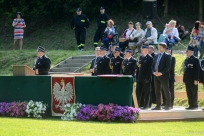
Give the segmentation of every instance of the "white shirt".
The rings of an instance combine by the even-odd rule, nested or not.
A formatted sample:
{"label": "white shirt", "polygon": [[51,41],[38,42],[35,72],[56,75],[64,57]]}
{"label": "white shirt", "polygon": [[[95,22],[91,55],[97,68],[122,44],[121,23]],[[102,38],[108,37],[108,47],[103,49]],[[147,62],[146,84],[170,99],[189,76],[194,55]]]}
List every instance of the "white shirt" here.
{"label": "white shirt", "polygon": [[132,30],[128,29],[127,28],[126,35],[126,39],[129,39],[130,35],[135,31],[134,28]]}

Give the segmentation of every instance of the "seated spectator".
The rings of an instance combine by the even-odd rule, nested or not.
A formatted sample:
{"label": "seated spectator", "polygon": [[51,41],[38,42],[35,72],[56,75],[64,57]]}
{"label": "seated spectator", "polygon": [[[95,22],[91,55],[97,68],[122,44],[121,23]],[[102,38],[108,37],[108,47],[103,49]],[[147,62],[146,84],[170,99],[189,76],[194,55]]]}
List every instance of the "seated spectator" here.
{"label": "seated spectator", "polygon": [[146,24],[147,28],[145,30],[144,34],[144,38],[139,42],[138,43],[138,47],[140,47],[143,45],[141,44],[148,45],[152,43],[156,43],[157,42],[157,38],[158,34],[157,33],[157,29],[153,27],[152,22],[151,21],[147,21]]}
{"label": "seated spectator", "polygon": [[109,46],[109,44],[112,39],[113,41],[113,36],[115,35],[115,31],[114,24],[113,20],[110,19],[107,24],[107,27],[104,32],[105,36],[105,39],[104,37],[103,42],[107,49],[109,49],[110,44]]}
{"label": "seated spectator", "polygon": [[199,49],[201,49],[200,44],[200,36],[198,34],[198,30],[196,29],[194,29],[191,34],[191,39],[189,45],[190,43],[190,47],[191,45],[194,49],[194,56],[198,57],[198,49],[200,53],[200,58],[198,59],[201,59],[203,55],[203,52]]}
{"label": "seated spectator", "polygon": [[[129,49],[130,47],[133,51],[134,54],[135,52],[135,48],[138,48],[139,51],[140,49],[141,48],[139,43],[141,43],[141,42],[144,37],[144,31],[145,30],[141,29],[141,25],[142,26],[140,22],[138,22],[134,25],[136,26],[136,30],[134,31],[130,37]],[[132,41],[134,42],[131,42]],[[131,45],[132,44],[134,45]]]}
{"label": "seated spectator", "polygon": [[[176,23],[176,28],[178,29],[179,37],[182,41],[186,36],[187,36],[189,32],[185,30],[185,27],[183,25],[182,26],[178,20]],[[176,42],[178,42],[177,40]]]}
{"label": "seated spectator", "polygon": [[126,29],[122,35],[122,39],[123,38],[126,40],[124,42],[120,42],[119,44],[119,48],[120,46],[122,53],[124,51],[126,47],[128,47],[131,34],[133,34],[133,33],[135,30],[133,26],[134,26],[133,22],[131,20],[128,24],[128,29]]}
{"label": "seated spectator", "polygon": [[166,24],[166,28],[164,29],[163,34],[165,37],[164,41],[167,45],[167,47],[171,49],[172,47],[175,43],[175,39],[177,39],[179,41],[180,40],[178,30],[175,26],[176,26],[176,21],[174,20],[172,20],[168,23],[170,24]]}

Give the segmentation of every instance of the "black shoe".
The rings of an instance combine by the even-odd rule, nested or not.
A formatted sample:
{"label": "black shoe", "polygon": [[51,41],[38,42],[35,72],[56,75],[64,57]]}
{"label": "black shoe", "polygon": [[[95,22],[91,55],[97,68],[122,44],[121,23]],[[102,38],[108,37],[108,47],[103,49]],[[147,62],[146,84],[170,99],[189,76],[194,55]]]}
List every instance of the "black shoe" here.
{"label": "black shoe", "polygon": [[142,110],[148,110],[148,107],[144,107],[142,108],[140,109]]}
{"label": "black shoe", "polygon": [[188,106],[190,107],[188,107],[184,109],[189,110],[193,107]]}
{"label": "black shoe", "polygon": [[196,107],[194,107],[189,110],[198,110],[198,108]]}
{"label": "black shoe", "polygon": [[165,110],[171,110],[171,107],[165,107]]}
{"label": "black shoe", "polygon": [[156,107],[151,110],[161,110],[161,107],[160,106],[156,106]]}
{"label": "black shoe", "polygon": [[161,106],[165,106],[166,104],[163,103]]}
{"label": "black shoe", "polygon": [[203,108],[202,110],[204,110]]}

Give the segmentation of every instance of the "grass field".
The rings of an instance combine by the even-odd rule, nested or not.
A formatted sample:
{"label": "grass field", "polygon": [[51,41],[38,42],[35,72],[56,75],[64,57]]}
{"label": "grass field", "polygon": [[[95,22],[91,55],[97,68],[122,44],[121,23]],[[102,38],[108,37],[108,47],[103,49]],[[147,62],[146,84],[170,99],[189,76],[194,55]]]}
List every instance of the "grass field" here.
{"label": "grass field", "polygon": [[115,123],[95,122],[91,122],[69,121],[61,121],[57,119],[42,120],[28,119],[6,118],[0,118],[0,136],[137,136],[148,136],[152,135],[157,136],[176,136],[199,135],[204,135],[204,131],[203,127],[204,125],[204,121],[190,121],[170,122],[166,122],[144,123],[137,123],[133,124],[127,123]]}

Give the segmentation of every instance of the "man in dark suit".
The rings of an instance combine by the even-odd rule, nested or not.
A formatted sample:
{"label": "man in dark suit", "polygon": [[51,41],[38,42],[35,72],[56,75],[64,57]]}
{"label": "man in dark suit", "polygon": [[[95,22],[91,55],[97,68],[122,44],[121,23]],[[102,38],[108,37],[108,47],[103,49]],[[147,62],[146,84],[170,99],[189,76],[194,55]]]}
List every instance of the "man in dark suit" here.
{"label": "man in dark suit", "polygon": [[199,63],[198,57],[197,59],[193,54],[194,52],[194,48],[190,46],[188,46],[186,53],[187,57],[184,62],[184,71],[183,82],[185,83],[186,89],[188,100],[189,107],[185,109],[190,110],[196,110],[198,107],[198,88],[199,72],[200,68]]}
{"label": "man in dark suit", "polygon": [[[200,63],[200,68],[199,79],[199,83],[202,84],[203,87],[204,85],[203,86],[204,82],[204,58]],[[202,110],[204,110],[203,108]]]}
{"label": "man in dark suit", "polygon": [[165,50],[167,47],[166,43],[163,42],[159,43],[158,48],[159,53],[155,56],[152,67],[153,72],[154,76],[155,93],[156,95],[156,107],[151,110],[161,110],[161,85],[163,88],[166,100],[165,110],[170,110],[171,108],[171,104],[170,99],[171,99],[169,87],[170,70],[171,64],[171,56],[169,54],[165,53]]}
{"label": "man in dark suit", "polygon": [[40,46],[39,46],[37,50],[37,57],[35,61],[35,63],[33,69],[34,70],[36,75],[48,75],[48,73],[50,69],[51,62],[49,58],[45,55],[45,50],[46,52],[45,48],[44,48]]}
{"label": "man in dark suit", "polygon": [[125,54],[125,58],[122,63],[121,67],[122,67],[123,74],[126,75],[132,75],[134,77],[136,66],[136,61],[132,56],[132,50],[130,49],[126,49]]}
{"label": "man in dark suit", "polygon": [[96,65],[97,60],[100,54],[100,47],[96,47],[95,49],[95,53],[96,57],[92,60],[90,68],[90,73],[91,71],[92,76],[96,75],[96,70],[94,73],[94,69]]}
{"label": "man in dark suit", "polygon": [[111,72],[109,65],[110,59],[110,58],[106,56],[106,54],[107,48],[105,46],[101,46],[100,49],[100,55],[98,59],[97,60],[96,64],[96,68],[94,68],[94,71],[97,71],[96,74],[97,75],[110,74]]}
{"label": "man in dark suit", "polygon": [[111,74],[121,74],[122,73],[121,68],[121,66],[123,59],[124,58],[120,57],[120,48],[115,48],[114,51],[115,49],[114,54],[114,58],[113,56],[110,60],[110,64]]}
{"label": "man in dark suit", "polygon": [[[139,106],[140,104],[140,102],[143,101],[143,108],[140,109],[147,110],[149,107],[150,91],[152,71],[151,69],[153,61],[153,60],[152,56],[148,54],[148,49],[149,47],[145,45],[144,44],[141,48],[141,51],[142,55],[138,57],[136,68],[136,83],[137,81],[136,88],[136,93],[138,104]],[[143,94],[143,98],[142,96]],[[144,100],[141,100],[142,99]]]}
{"label": "man in dark suit", "polygon": [[[171,64],[170,73],[169,86],[171,97],[171,110],[173,108],[174,100],[174,89],[175,75],[175,68],[176,60],[174,56],[172,56],[172,49],[171,49],[167,47],[166,49],[166,53],[170,54],[171,56]],[[165,106],[166,102],[165,93],[164,95],[163,87],[162,90],[162,96],[163,102],[162,106]]]}

